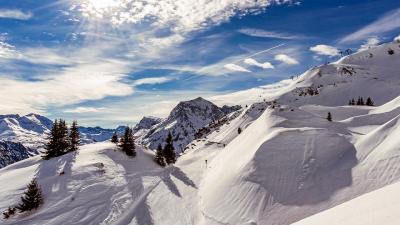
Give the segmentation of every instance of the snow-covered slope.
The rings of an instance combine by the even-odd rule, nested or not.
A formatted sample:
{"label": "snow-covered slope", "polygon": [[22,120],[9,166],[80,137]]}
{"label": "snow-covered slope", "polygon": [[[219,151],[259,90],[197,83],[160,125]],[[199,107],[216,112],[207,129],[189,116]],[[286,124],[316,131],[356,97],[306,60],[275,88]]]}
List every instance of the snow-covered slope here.
{"label": "snow-covered slope", "polygon": [[400,187],[400,183],[395,183],[356,198],[325,211],[295,223],[292,225],[318,225],[322,224],[327,225],[375,225],[379,224],[390,225],[397,225],[400,223],[400,219],[397,214],[400,207],[400,196],[399,191]]}
{"label": "snow-covered slope", "polygon": [[34,149],[37,149],[43,146],[46,137],[52,125],[52,121],[45,117],[35,114],[29,114],[24,116],[16,115],[0,115],[0,140],[6,141],[19,142],[24,144],[24,146]]}
{"label": "snow-covered slope", "polygon": [[[22,116],[16,114],[14,115],[0,115],[0,139],[4,144],[3,148],[0,148],[0,165],[6,165],[26,158],[25,156],[31,156],[36,155],[43,150],[49,133],[53,123],[51,120],[43,116],[36,114],[30,114]],[[99,127],[78,127],[81,135],[81,142],[84,144],[109,140],[115,131],[119,133],[123,132],[123,131],[112,129],[106,129]],[[125,128],[123,126],[119,129]]]}
{"label": "snow-covered slope", "polygon": [[168,117],[163,121],[157,124],[146,133],[142,139],[147,146],[152,149],[156,149],[159,144],[163,145],[169,132],[174,136],[174,147],[177,152],[182,152],[188,143],[190,143],[194,138],[196,133],[202,128],[212,122],[220,119],[238,108],[234,106],[230,107],[227,106],[220,108],[211,102],[200,97],[192,100],[181,102],[173,109]]}
{"label": "snow-covered slope", "polygon": [[[397,43],[390,43],[348,56],[335,63],[314,68],[294,79],[229,95],[217,96],[210,99],[220,105],[230,103],[241,104],[243,109],[226,115],[222,109],[203,99],[197,99],[179,104],[167,119],[153,126],[142,141],[154,148],[169,130],[174,134],[176,147],[190,146],[173,166],[162,169],[152,162],[153,153],[142,146],[138,146],[138,158],[128,159],[112,145],[108,143],[84,145],[77,155],[70,154],[44,162],[37,156],[0,169],[0,210],[17,202],[25,184],[36,175],[44,190],[45,203],[37,212],[1,222],[5,224],[121,224],[190,225],[288,225],[383,187],[400,181],[400,94],[399,71],[400,51]],[[372,98],[378,106],[347,106],[348,100],[359,96]],[[204,134],[194,139],[195,133],[207,124]],[[325,118],[328,112],[332,113],[332,123]],[[387,54],[388,47],[396,50],[394,55]],[[393,218],[394,224],[399,224],[400,220]],[[66,175],[58,175],[63,170]]]}
{"label": "snow-covered slope", "polygon": [[[229,104],[239,104],[243,105],[256,102],[278,100],[278,103],[295,105],[314,104],[329,106],[338,106],[347,105],[348,101],[354,97],[357,101],[358,96],[366,98],[371,97],[377,105],[383,104],[398,96],[398,89],[400,82],[398,72],[399,68],[398,63],[400,60],[400,52],[399,43],[394,42],[385,44],[344,57],[340,60],[333,63],[312,68],[301,75],[295,76],[293,80],[284,80],[280,82],[231,94],[216,96],[208,99],[218,105]],[[388,49],[394,49],[394,55],[388,54]]]}

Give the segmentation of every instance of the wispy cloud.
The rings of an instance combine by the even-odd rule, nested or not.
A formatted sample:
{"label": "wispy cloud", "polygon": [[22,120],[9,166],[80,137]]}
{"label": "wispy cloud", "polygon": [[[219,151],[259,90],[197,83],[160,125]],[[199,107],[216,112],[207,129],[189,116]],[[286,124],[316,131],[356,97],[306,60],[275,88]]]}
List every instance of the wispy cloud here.
{"label": "wispy cloud", "polygon": [[153,77],[149,78],[144,78],[136,80],[133,83],[134,86],[137,86],[147,84],[159,84],[168,82],[172,80],[172,78],[164,77]]}
{"label": "wispy cloud", "polygon": [[[47,73],[41,74],[36,80],[22,80],[15,77],[0,77],[0,82],[3,86],[0,90],[0,101],[3,105],[0,109],[0,113],[19,113],[40,112],[44,111],[48,107],[69,105],[78,103],[89,100],[97,100],[102,99],[108,96],[124,96],[132,94],[134,91],[132,86],[125,83],[123,81],[130,70],[130,66],[128,62],[120,60],[104,58],[100,56],[90,58],[96,54],[94,52],[86,53],[82,50],[74,53],[79,55],[83,58],[77,58],[75,62],[65,67],[58,67],[51,69]],[[57,57],[63,58],[64,54]],[[65,56],[66,60],[70,59]]]}
{"label": "wispy cloud", "polygon": [[311,47],[310,46],[310,51],[312,51],[319,55],[323,55],[332,57],[335,56],[339,55],[340,53],[339,49],[338,49],[335,47],[327,45],[321,44],[315,46]]}
{"label": "wispy cloud", "polygon": [[300,63],[296,60],[296,59],[285,54],[277,54],[279,55],[275,55],[274,59],[290,65],[295,65]]}
{"label": "wispy cloud", "polygon": [[377,46],[380,42],[379,38],[377,37],[371,37],[367,39],[364,43],[364,44],[361,45],[359,51],[366,50],[372,47],[373,47]]}
{"label": "wispy cloud", "polygon": [[76,107],[78,108],[68,109],[64,110],[65,113],[97,113],[102,111],[106,109],[107,108],[101,107],[102,108],[86,107]]}
{"label": "wispy cloud", "polygon": [[244,72],[248,73],[253,72],[241,66],[231,63],[229,64],[225,64],[224,67],[225,69],[236,72]]}
{"label": "wispy cloud", "polygon": [[386,14],[377,20],[353,33],[346,36],[340,40],[340,43],[345,43],[363,40],[367,39],[368,37],[380,35],[384,34],[386,32],[394,30],[400,28],[400,8],[398,8]]}
{"label": "wispy cloud", "polygon": [[271,69],[275,67],[269,62],[267,62],[261,63],[252,58],[248,58],[244,60],[244,64],[245,62],[246,64],[258,67],[265,69]]}
{"label": "wispy cloud", "polygon": [[0,9],[0,18],[10,19],[25,20],[29,20],[34,15],[30,12],[24,12],[20,10],[14,9]]}
{"label": "wispy cloud", "polygon": [[272,31],[268,31],[260,29],[245,28],[243,29],[239,29],[238,32],[249,36],[256,37],[267,38],[284,39],[288,40],[295,39],[302,39],[306,37],[298,35],[293,35],[285,33]]}
{"label": "wispy cloud", "polygon": [[0,58],[7,59],[17,59],[21,57],[22,56],[21,53],[16,50],[14,46],[0,40]]}

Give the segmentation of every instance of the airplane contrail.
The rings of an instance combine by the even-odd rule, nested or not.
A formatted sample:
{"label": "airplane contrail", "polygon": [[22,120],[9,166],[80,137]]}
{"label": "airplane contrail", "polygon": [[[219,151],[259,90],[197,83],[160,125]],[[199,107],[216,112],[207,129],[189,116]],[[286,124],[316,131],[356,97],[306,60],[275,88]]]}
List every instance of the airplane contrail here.
{"label": "airplane contrail", "polygon": [[285,45],[286,44],[281,43],[283,44],[280,44],[278,45],[265,50],[263,50],[259,52],[253,54],[241,59],[235,61],[232,63],[236,63],[241,61],[247,58],[248,58],[264,53],[274,49]]}

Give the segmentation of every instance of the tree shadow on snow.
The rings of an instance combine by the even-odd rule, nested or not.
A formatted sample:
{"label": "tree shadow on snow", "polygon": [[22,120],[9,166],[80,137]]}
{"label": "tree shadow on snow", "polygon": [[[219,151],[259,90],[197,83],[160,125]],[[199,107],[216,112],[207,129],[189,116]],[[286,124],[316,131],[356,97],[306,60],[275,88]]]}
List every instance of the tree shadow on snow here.
{"label": "tree shadow on snow", "polygon": [[163,182],[167,187],[170,191],[178,197],[182,197],[182,196],[174,181],[172,180],[172,176],[176,178],[185,184],[185,185],[190,186],[196,189],[197,189],[197,187],[193,181],[179,168],[174,166],[172,166],[168,168],[167,167],[165,175],[160,177]]}
{"label": "tree shadow on snow", "polygon": [[[152,169],[148,169],[136,174],[131,174],[128,172],[132,171],[131,165],[136,163],[136,160],[142,160],[137,158],[127,160],[132,160],[132,164],[128,163],[119,163],[118,160],[122,160],[125,161],[126,159],[114,153],[110,154],[106,152],[105,154],[113,160],[114,162],[123,167],[126,172],[125,177],[126,182],[128,182],[127,186],[132,194],[133,200],[132,204],[137,204],[129,219],[131,220],[136,219],[137,224],[142,225],[154,225],[153,216],[152,218],[151,209],[147,201],[147,196],[151,191],[145,189],[143,181],[143,177],[152,177],[160,179],[159,183],[155,184],[157,186],[160,182],[164,183],[171,192],[178,197],[182,197],[180,192],[172,177],[174,177],[186,185],[195,188],[197,188],[196,184],[179,168],[174,166],[170,166],[164,169],[155,165]],[[138,152],[138,155],[144,153]]]}
{"label": "tree shadow on snow", "polygon": [[[73,164],[75,163],[78,152],[71,152],[59,157],[57,157],[47,160],[42,160],[37,169],[35,176],[40,183],[42,190],[44,194],[50,194],[54,192],[67,193],[67,188],[68,182],[71,178]],[[51,179],[55,177],[59,179]],[[55,182],[49,182],[53,180]]]}

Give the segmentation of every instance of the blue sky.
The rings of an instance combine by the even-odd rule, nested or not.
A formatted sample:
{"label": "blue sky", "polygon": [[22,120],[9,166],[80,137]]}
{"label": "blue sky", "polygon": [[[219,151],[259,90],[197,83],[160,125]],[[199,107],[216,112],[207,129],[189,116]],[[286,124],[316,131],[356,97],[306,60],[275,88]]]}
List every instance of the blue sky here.
{"label": "blue sky", "polygon": [[0,0],[0,114],[36,112],[54,118],[78,119],[83,125],[100,125],[106,127],[114,127],[119,124],[135,124],[143,115],[165,116],[178,101],[202,96],[206,97],[250,88],[278,81],[303,72],[312,66],[337,59],[340,49],[352,48],[356,50],[392,40],[400,34],[400,2],[391,0],[328,0],[324,1],[310,0],[261,0],[257,1],[229,0],[210,1],[202,0],[153,1],[143,0],[20,0]]}

